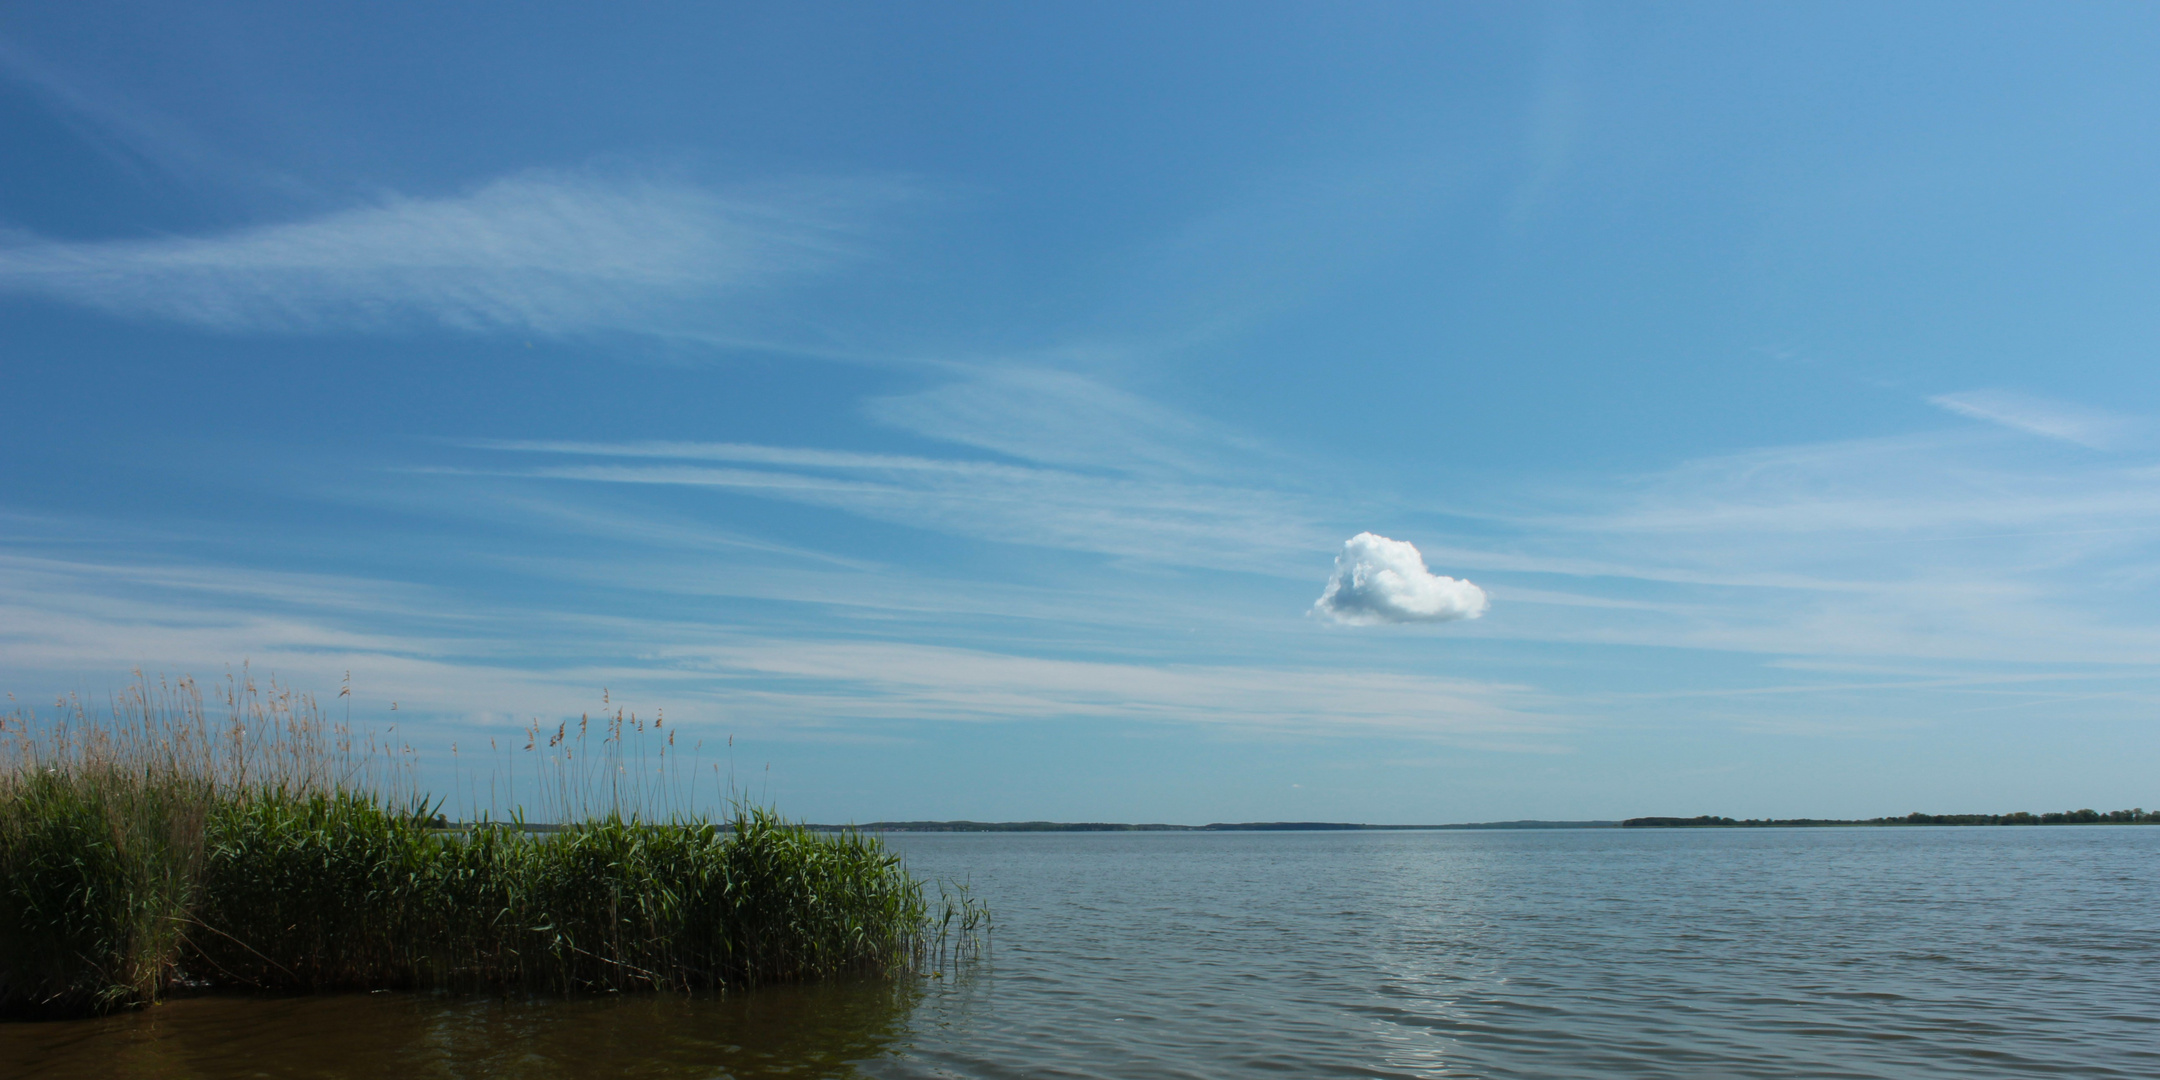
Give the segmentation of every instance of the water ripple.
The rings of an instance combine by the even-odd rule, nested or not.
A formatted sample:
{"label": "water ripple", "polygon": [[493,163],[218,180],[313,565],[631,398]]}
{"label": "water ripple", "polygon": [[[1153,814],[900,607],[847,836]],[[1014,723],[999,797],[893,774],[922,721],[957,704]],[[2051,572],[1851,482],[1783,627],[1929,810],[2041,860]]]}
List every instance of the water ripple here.
{"label": "water ripple", "polygon": [[905,985],[825,986],[704,999],[501,1001],[386,995],[278,1000],[203,999],[83,1024],[0,1024],[0,1076],[138,1080],[238,1077],[595,1078],[1207,1078],[1263,1075],[1358,1078],[1981,1078],[2160,1077],[2160,827],[1273,834],[1009,834],[897,837],[918,872],[969,881],[1000,919],[987,958],[964,977]]}

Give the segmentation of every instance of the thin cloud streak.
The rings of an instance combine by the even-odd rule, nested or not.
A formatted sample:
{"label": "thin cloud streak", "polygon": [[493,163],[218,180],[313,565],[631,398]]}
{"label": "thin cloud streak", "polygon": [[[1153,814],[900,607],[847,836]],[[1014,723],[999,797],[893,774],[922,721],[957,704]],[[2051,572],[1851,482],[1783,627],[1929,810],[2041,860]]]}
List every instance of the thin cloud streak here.
{"label": "thin cloud streak", "polygon": [[2066,520],[2160,516],[2160,477],[2150,468],[2107,463],[2039,462],[2001,447],[1999,438],[1908,437],[1773,448],[1693,461],[1623,488],[1623,494],[1597,500],[1612,508],[1578,520],[1584,527],[1648,533],[1747,529],[1767,534],[1792,535],[1848,531],[1884,536],[1984,526],[2058,525]]}
{"label": "thin cloud streak", "polygon": [[[1174,565],[1292,577],[1304,574],[1304,560],[1329,537],[1312,499],[1300,489],[1297,463],[1244,436],[1071,373],[997,368],[915,394],[875,399],[867,407],[873,418],[920,434],[1002,455],[1010,461],[868,453],[721,442],[548,440],[460,440],[455,445],[489,452],[593,459],[587,463],[503,468],[435,467],[436,474],[632,485],[710,488],[825,507],[885,522],[978,540],[1036,545]],[[672,463],[709,461],[763,467],[725,468]],[[655,464],[620,465],[620,459],[649,460]]]}
{"label": "thin cloud streak", "polygon": [[1527,575],[1572,577],[1568,591],[1651,605],[1634,610],[1534,604],[1509,610],[1508,630],[1544,640],[1646,644],[1805,656],[1907,656],[1971,662],[2088,662],[2151,665],[2160,634],[2149,618],[2156,540],[2160,540],[2160,475],[2148,465],[2033,455],[1991,435],[1864,440],[1768,449],[1699,460],[1592,492],[1548,492],[1542,500],[1555,511],[1502,519],[1516,538],[1500,551],[1490,541],[1426,544],[1428,555],[1449,565],[1516,575],[1495,585],[1503,591]]}
{"label": "thin cloud streak", "polygon": [[874,398],[864,408],[873,420],[926,437],[979,448],[1020,460],[1067,468],[1103,469],[1137,475],[1203,477],[1242,476],[1288,463],[1262,442],[1073,373],[1048,368],[1004,367],[977,370],[972,377],[912,394]]}
{"label": "thin cloud streak", "polygon": [[885,522],[978,540],[1035,545],[1178,565],[1287,576],[1301,574],[1294,562],[1326,535],[1293,500],[1278,492],[1194,483],[1134,479],[985,463],[954,463],[950,468],[872,460],[846,465],[827,459],[818,462],[836,475],[774,469],[738,469],[703,466],[586,464],[503,469],[431,468],[422,471],[439,475],[714,489],[829,508]]}
{"label": "thin cloud streak", "polygon": [[475,449],[590,457],[719,461],[846,470],[905,472],[934,472],[1010,478],[1038,475],[1037,470],[998,463],[733,443],[654,441],[615,443],[582,441],[481,439],[454,441],[454,445]]}
{"label": "thin cloud streak", "polygon": [[1431,735],[1505,732],[1514,735],[1557,732],[1563,719],[1538,708],[1542,703],[1527,687],[1382,672],[1188,665],[1149,665],[1036,658],[962,649],[879,642],[763,642],[667,654],[721,672],[801,681],[814,688],[822,714],[903,720],[921,717],[993,721],[1093,716],[1126,720],[1218,724],[1297,735],[1379,731]]}
{"label": "thin cloud streak", "polygon": [[1930,397],[1929,403],[1959,415],[1996,424],[2018,431],[2100,450],[2116,448],[2125,434],[2129,423],[2124,418],[2036,396],[2001,390],[1978,390]]}
{"label": "thin cloud streak", "polygon": [[714,317],[704,310],[717,301],[822,271],[858,257],[863,209],[895,194],[865,184],[817,183],[791,190],[724,193],[676,182],[533,171],[497,180],[461,195],[443,198],[386,197],[374,205],[211,237],[85,243],[19,242],[0,248],[0,291],[35,294],[133,317],[171,320],[228,332],[383,331],[430,324],[466,331],[512,331],[541,334],[682,329]]}
{"label": "thin cloud streak", "polygon": [[241,166],[225,158],[182,125],[76,73],[62,70],[0,35],[0,75],[29,89],[57,120],[71,128],[104,157],[141,178],[149,170],[188,180],[210,180],[221,184],[272,190],[288,196],[302,192],[301,186],[288,176]]}

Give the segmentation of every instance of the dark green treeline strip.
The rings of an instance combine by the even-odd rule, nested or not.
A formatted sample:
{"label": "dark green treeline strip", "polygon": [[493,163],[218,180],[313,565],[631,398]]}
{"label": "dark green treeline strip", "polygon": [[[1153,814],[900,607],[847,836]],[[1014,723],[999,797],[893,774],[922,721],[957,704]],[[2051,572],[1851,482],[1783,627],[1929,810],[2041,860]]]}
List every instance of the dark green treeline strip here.
{"label": "dark green treeline strip", "polygon": [[1692,817],[1640,817],[1623,820],[1622,827],[1683,828],[1804,827],[1809,826],[1990,826],[2160,824],[2160,811],[2148,812],[2140,808],[2103,812],[2087,809],[2037,814],[2022,811],[2004,814],[1929,814],[1916,812],[1904,816],[1863,819],[1739,819],[1707,815]]}
{"label": "dark green treeline strip", "polygon": [[805,825],[809,829],[824,832],[898,833],[1109,832],[1265,832],[1551,830],[1632,827],[1641,828],[1980,825],[2160,824],[2160,813],[2139,809],[2105,812],[2085,810],[2043,813],[1912,815],[1866,819],[1739,819],[1706,815],[1695,817],[1640,817],[1622,820],[1527,820],[1427,825],[1386,825],[1332,822],[1261,822],[1196,825],[1029,821],[1014,822],[942,821],[879,821],[856,825]]}
{"label": "dark green treeline strip", "polygon": [[1332,822],[1261,822],[1196,825],[1085,822],[1069,823],[1042,821],[1006,822],[981,822],[965,820],[925,821],[880,821],[857,825],[807,825],[812,829],[831,832],[856,831],[869,833],[908,832],[1268,832],[1518,830],[1604,828],[1619,827],[1620,821],[1598,820],[1566,821],[1528,820],[1430,825],[1384,825]]}

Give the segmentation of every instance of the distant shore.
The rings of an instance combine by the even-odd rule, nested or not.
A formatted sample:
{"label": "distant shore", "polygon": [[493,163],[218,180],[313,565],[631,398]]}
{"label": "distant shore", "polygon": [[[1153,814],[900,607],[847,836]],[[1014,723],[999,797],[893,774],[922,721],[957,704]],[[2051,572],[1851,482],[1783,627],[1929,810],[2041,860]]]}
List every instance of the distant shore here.
{"label": "distant shore", "polygon": [[2000,826],[2160,824],[2160,811],[2150,812],[2137,808],[2104,812],[2087,809],[2036,814],[2023,811],[2001,814],[1936,814],[1914,813],[1899,817],[1883,817],[1867,819],[1738,819],[1706,815],[1689,818],[1671,817],[1642,817],[1626,819],[1621,826],[1634,828],[1846,827],[1867,826]]}
{"label": "distant shore", "polygon": [[1517,821],[1423,825],[1386,825],[1332,822],[1275,822],[1213,823],[1204,825],[1146,824],[1088,822],[1070,823],[1042,821],[1008,822],[960,821],[887,821],[842,825],[807,825],[803,828],[822,831],[895,832],[1268,832],[1565,829],[1618,828],[1623,823],[1616,820],[1576,821],[1521,820]]}

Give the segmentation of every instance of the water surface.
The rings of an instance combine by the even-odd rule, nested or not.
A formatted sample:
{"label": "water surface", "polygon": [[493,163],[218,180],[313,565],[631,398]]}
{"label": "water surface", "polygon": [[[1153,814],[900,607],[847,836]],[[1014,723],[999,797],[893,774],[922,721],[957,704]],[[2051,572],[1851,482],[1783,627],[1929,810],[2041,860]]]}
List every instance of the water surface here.
{"label": "water surface", "polygon": [[513,1002],[391,995],[289,1000],[203,999],[93,1022],[0,1025],[0,1070],[51,1077],[1100,1077],[1920,1077],[2160,1077],[2160,827],[2064,827],[1255,834],[965,834],[892,837],[920,872],[969,881],[999,916],[989,958],[961,977],[905,986],[826,986],[698,1000],[640,998]]}

